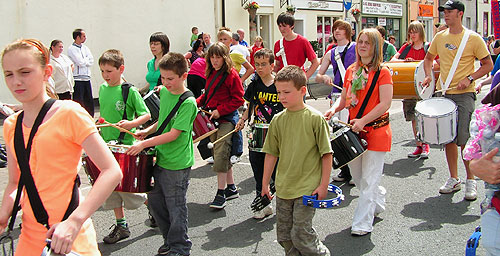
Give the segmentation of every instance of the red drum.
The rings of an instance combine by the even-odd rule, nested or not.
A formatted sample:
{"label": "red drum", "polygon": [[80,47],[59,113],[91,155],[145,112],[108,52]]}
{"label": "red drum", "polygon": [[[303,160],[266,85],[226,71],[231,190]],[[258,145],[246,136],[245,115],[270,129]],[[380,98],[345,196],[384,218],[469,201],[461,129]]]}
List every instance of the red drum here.
{"label": "red drum", "polygon": [[[135,156],[128,155],[124,153],[127,149],[122,147],[108,145],[120,166],[122,171],[123,176],[121,181],[114,191],[138,193],[143,193],[151,191],[153,187],[152,182],[154,160],[153,159],[155,155],[153,149],[146,152],[142,151],[139,155]],[[91,183],[93,184],[101,172],[85,153],[83,156],[83,165]]]}
{"label": "red drum", "polygon": [[208,115],[201,111],[199,111],[194,121],[193,126],[193,143],[195,143],[209,136],[214,133],[218,130],[215,125],[218,125],[210,120]]}

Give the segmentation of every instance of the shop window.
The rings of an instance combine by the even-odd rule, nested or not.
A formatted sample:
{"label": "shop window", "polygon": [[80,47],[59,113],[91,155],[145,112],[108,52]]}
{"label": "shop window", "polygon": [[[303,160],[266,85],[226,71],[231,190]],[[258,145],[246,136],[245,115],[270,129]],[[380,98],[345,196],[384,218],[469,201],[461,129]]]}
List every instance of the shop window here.
{"label": "shop window", "polygon": [[[386,25],[383,27],[385,28],[387,33],[385,39],[387,40],[388,36],[392,35],[395,36],[396,40],[396,46],[400,45],[407,39],[403,39],[403,41],[400,37],[400,19],[388,18],[386,18]],[[367,28],[375,28],[378,24],[378,18],[374,17],[362,17],[362,29]]]}
{"label": "shop window", "polygon": [[335,17],[324,17],[320,16],[318,17],[317,18],[317,40],[319,48],[318,52],[317,53],[318,57],[322,57],[329,43],[329,36],[333,36],[332,31],[332,26],[334,22],[339,18]]}

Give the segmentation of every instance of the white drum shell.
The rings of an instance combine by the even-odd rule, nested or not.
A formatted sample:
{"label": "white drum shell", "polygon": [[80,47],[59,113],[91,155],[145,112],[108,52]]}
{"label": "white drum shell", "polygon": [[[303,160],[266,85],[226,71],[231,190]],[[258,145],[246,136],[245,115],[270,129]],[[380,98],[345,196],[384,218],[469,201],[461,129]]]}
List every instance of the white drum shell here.
{"label": "white drum shell", "polygon": [[453,101],[449,99],[440,97],[423,100],[418,102],[415,108],[416,112],[417,138],[421,141],[430,144],[446,144],[452,142],[455,138],[457,134],[457,107]]}

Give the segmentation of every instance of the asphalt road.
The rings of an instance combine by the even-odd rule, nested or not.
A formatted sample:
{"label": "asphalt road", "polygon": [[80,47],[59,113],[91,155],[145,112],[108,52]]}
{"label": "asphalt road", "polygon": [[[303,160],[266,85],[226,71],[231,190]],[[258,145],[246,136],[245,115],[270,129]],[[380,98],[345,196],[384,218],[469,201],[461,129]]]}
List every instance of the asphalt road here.
{"label": "asphalt road", "polygon": [[[353,213],[358,201],[359,191],[356,187],[341,183],[337,183],[343,190],[346,199],[337,208],[317,210],[313,223],[322,241],[330,250],[333,255],[464,255],[466,241],[480,222],[479,205],[484,195],[483,182],[479,181],[479,199],[473,202],[465,201],[463,191],[441,196],[437,191],[449,176],[444,153],[441,147],[433,146],[428,160],[406,158],[407,153],[414,150],[414,143],[410,123],[405,122],[401,111],[402,107],[400,100],[394,100],[391,109],[390,121],[393,132],[393,140],[392,151],[385,155],[384,175],[381,183],[387,190],[387,204],[386,211],[376,218],[373,232],[363,237],[351,237],[350,230]],[[188,196],[189,220],[189,235],[193,243],[192,255],[283,255],[283,251],[276,240],[275,226],[276,220],[274,215],[262,221],[254,220],[249,206],[254,197],[254,181],[246,149],[242,161],[234,166],[236,184],[240,189],[241,198],[229,201],[224,210],[214,211],[208,207],[216,192],[216,177],[210,166],[198,156],[192,170]],[[110,232],[109,227],[115,222],[112,211],[98,210],[92,217],[96,228],[99,247],[103,255],[154,255],[162,242],[162,236],[158,229],[152,229],[144,225],[144,221],[147,217],[147,208],[143,206],[136,210],[125,211],[132,236],[113,245],[104,244],[101,239]],[[326,100],[306,100],[308,104],[323,112],[327,109],[328,104]],[[7,169],[0,169],[0,189],[4,189],[7,179]],[[85,194],[90,188],[87,178],[83,178],[82,188]],[[459,176],[465,178],[465,168],[459,164]],[[484,255],[486,251],[480,247],[477,255]]]}

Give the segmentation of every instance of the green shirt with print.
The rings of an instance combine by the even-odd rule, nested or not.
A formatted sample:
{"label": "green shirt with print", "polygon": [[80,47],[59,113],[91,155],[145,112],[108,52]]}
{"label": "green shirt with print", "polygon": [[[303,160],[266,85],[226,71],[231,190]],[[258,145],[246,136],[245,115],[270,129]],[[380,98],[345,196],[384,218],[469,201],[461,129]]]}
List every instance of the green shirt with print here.
{"label": "green shirt with print", "polygon": [[[197,105],[194,97],[188,97],[180,106],[177,112],[168,124],[162,133],[163,134],[168,132],[173,128],[182,131],[175,141],[155,146],[157,154],[156,164],[165,169],[170,170],[179,170],[191,167],[194,163],[194,153],[192,135],[193,123],[197,113]],[[158,125],[158,129],[167,116],[177,103],[181,94],[175,95],[170,92],[163,86],[160,92],[160,108]]]}
{"label": "green shirt with print", "polygon": [[321,113],[308,105],[304,109],[297,111],[290,111],[287,109],[275,115],[270,124],[263,148],[263,152],[279,157],[275,181],[276,189],[276,195],[283,199],[293,199],[298,198],[304,195],[311,195],[314,190],[318,187],[321,181],[322,171],[322,155],[332,152],[329,133],[329,126]]}
{"label": "green shirt with print", "polygon": [[[125,107],[122,94],[122,85],[114,86],[110,86],[106,83],[104,83],[100,86],[99,93],[100,114],[107,122],[116,123],[122,120]],[[150,113],[144,102],[139,92],[135,87],[131,86],[129,90],[128,98],[126,104],[127,120],[131,121],[138,117]],[[117,140],[121,131],[113,127],[103,127],[101,130],[101,135],[106,142],[113,140]],[[129,134],[125,133],[122,143],[128,145],[132,145],[135,140],[134,137]],[[130,131],[135,133],[135,127]]]}

